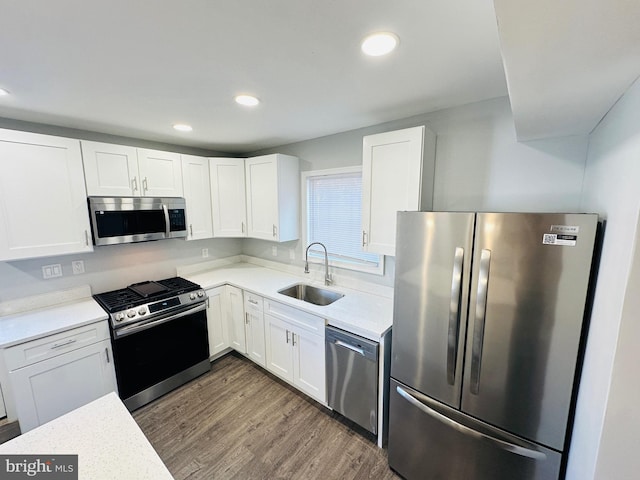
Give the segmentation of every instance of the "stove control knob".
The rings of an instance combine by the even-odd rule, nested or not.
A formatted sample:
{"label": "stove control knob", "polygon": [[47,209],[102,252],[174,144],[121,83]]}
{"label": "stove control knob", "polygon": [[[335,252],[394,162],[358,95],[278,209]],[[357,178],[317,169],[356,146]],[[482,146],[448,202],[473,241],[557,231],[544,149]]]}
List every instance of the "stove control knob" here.
{"label": "stove control knob", "polygon": [[198,291],[197,295],[199,296],[197,297],[204,297],[204,291]]}
{"label": "stove control knob", "polygon": [[121,322],[124,318],[125,317],[124,313],[120,312],[115,315],[115,319],[117,322]]}
{"label": "stove control knob", "polygon": [[145,315],[147,312],[145,308],[143,307],[139,309],[137,313],[140,315]]}
{"label": "stove control knob", "polygon": [[132,318],[136,316],[136,311],[133,309],[132,309],[127,312],[127,316],[130,318]]}
{"label": "stove control knob", "polygon": [[196,299],[196,295],[195,293],[191,293],[189,297],[192,300]]}

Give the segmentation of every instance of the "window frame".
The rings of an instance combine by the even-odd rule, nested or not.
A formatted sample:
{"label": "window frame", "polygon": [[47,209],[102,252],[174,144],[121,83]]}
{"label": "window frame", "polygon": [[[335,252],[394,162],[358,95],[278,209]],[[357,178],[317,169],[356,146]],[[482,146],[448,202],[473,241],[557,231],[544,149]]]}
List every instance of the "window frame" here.
{"label": "window frame", "polygon": [[[309,244],[308,235],[308,227],[309,223],[308,212],[308,199],[307,184],[310,177],[330,176],[337,175],[359,173],[362,175],[362,166],[353,166],[349,167],[342,167],[318,170],[301,171],[301,204],[302,230],[301,234],[302,246],[302,261],[304,262],[306,249]],[[384,276],[384,255],[378,254],[378,266],[369,266],[363,263],[353,263],[341,260],[329,252],[329,263],[331,267]],[[324,254],[319,255],[314,253],[310,250],[308,259],[310,263],[324,265]]]}

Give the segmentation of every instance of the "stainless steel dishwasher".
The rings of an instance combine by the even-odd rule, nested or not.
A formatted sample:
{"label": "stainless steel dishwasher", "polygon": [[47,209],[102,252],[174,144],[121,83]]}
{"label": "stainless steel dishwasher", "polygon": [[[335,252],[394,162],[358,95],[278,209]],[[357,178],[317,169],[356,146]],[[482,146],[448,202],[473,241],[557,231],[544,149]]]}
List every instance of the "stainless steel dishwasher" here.
{"label": "stainless steel dishwasher", "polygon": [[378,394],[378,343],[327,325],[325,336],[327,389],[329,406],[333,409],[372,433],[377,434],[378,426],[377,414]]}

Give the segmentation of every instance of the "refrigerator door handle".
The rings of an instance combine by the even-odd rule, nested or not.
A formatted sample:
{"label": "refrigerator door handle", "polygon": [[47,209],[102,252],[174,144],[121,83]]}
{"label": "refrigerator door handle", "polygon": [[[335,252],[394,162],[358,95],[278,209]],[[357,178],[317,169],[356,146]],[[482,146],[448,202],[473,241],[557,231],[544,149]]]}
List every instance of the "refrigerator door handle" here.
{"label": "refrigerator door handle", "polygon": [[444,424],[449,426],[461,433],[477,439],[488,441],[500,449],[525,457],[531,458],[535,460],[544,460],[547,456],[542,452],[521,446],[486,434],[466,426],[440,413],[424,404],[408,392],[398,385],[396,388],[398,394],[412,405],[428,415]]}
{"label": "refrigerator door handle", "polygon": [[447,381],[450,385],[454,385],[455,379],[459,338],[461,289],[462,285],[462,276],[464,256],[464,249],[460,247],[456,247],[454,257],[451,290],[451,298],[449,312],[448,341],[447,356]]}
{"label": "refrigerator door handle", "polygon": [[481,251],[475,313],[475,323],[472,347],[471,370],[471,376],[470,389],[471,393],[477,395],[479,391],[481,364],[483,345],[486,314],[489,276],[491,257],[491,250],[484,249]]}

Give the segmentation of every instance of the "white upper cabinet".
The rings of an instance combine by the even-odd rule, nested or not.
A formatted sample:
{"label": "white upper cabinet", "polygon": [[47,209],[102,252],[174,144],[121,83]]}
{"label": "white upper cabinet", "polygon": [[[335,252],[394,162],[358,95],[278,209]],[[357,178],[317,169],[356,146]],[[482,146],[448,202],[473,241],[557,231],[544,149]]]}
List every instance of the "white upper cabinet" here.
{"label": "white upper cabinet", "polygon": [[120,196],[141,196],[141,187],[138,169],[137,150],[133,147],[87,141],[81,140],[85,177],[88,195],[113,197]]}
{"label": "white upper cabinet", "polygon": [[184,193],[187,211],[187,223],[188,229],[187,236],[187,240],[193,240],[211,238],[213,234],[211,204],[211,197],[209,173],[209,161],[207,158],[188,155],[182,155],[182,170]]}
{"label": "white upper cabinet", "polygon": [[281,242],[299,239],[299,187],[300,183],[299,174],[299,163],[296,157],[279,154],[273,154],[250,158],[245,160],[248,237]]}
{"label": "white upper cabinet", "polygon": [[213,237],[247,237],[245,177],[245,158],[209,158],[211,190],[211,207],[213,219]]}
{"label": "white upper cabinet", "polygon": [[137,148],[113,144],[86,141],[82,140],[82,151],[87,191],[90,196],[112,196],[183,197],[182,170],[181,155],[176,153]]}
{"label": "white upper cabinet", "polygon": [[396,217],[397,211],[412,211],[427,210],[432,208],[433,181],[436,135],[431,131],[422,126],[367,136],[363,138],[362,211],[362,242],[364,251],[395,256]]}
{"label": "white upper cabinet", "polygon": [[142,196],[157,197],[183,197],[183,189],[181,155],[176,153],[145,149],[137,149],[138,153],[138,164],[142,187]]}
{"label": "white upper cabinet", "polygon": [[0,261],[93,251],[92,245],[80,146],[79,140],[1,129],[0,134]]}

